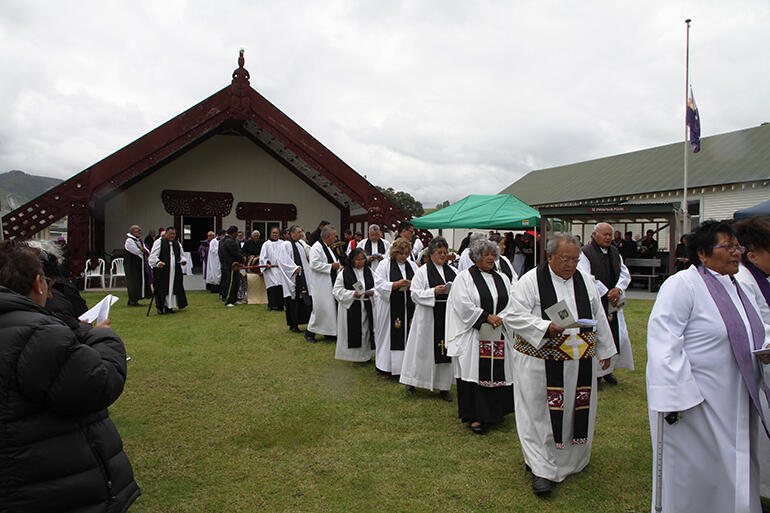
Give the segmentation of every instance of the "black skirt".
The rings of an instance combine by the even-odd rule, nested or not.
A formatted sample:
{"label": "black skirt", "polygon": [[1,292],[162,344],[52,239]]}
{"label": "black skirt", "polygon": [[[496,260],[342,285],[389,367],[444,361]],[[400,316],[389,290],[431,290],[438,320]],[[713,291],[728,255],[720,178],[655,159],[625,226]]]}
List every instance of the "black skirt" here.
{"label": "black skirt", "polygon": [[514,412],[513,389],[513,385],[497,387],[483,387],[473,382],[464,381],[458,378],[457,387],[458,415],[462,422],[479,422],[488,424],[501,422],[506,415]]}

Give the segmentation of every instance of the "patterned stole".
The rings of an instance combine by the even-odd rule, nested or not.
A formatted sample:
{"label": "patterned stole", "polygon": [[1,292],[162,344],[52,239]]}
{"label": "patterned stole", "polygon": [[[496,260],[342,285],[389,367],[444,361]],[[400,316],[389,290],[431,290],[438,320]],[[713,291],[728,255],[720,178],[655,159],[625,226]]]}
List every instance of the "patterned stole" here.
{"label": "patterned stole", "polygon": [[300,299],[304,296],[309,296],[305,274],[305,270],[303,265],[301,256],[297,247],[298,242],[291,240],[290,243],[292,247],[294,263],[302,269],[300,273],[296,276],[295,281],[296,285],[295,290],[295,299]]}
{"label": "patterned stole", "polygon": [[[506,385],[505,372],[505,349],[503,340],[479,340],[479,358],[478,385],[485,387],[497,387]],[[480,269],[475,265],[468,269],[480,298],[480,305],[483,311],[480,317],[474,324],[474,328],[479,329],[489,314],[497,314],[505,308],[509,299],[508,291],[502,276],[493,269],[489,273],[493,278],[497,294],[497,304],[493,303],[492,295]]]}
{"label": "patterned stole", "polygon": [[[390,350],[404,350],[415,306],[408,291],[396,290],[392,290],[390,296],[390,319],[391,323],[390,330]],[[405,278],[411,281],[414,275],[414,271],[409,263],[405,263],[406,276],[403,277],[397,262],[395,259],[390,259],[390,273],[389,278],[392,283]]]}
{"label": "patterned stole", "polygon": [[[578,373],[574,407],[573,432],[573,444],[585,444],[588,440],[588,430],[591,390],[593,377],[593,358],[580,358],[578,362]],[[544,359],[546,375],[547,395],[553,435],[557,449],[563,449],[564,364],[564,360],[554,360]],[[544,312],[558,301],[548,264],[545,262],[536,269],[542,319],[549,320],[548,315]],[[581,273],[577,269],[572,278],[576,305],[578,312],[578,318],[593,318],[587,289]],[[581,333],[591,332],[593,328],[581,328]]]}
{"label": "patterned stole", "polygon": [[735,359],[754,406],[762,421],[766,434],[770,438],[770,431],[762,409],[759,394],[759,386],[761,382],[766,398],[770,404],[770,391],[760,376],[756,375],[754,364],[754,357],[751,352],[751,348],[758,349],[762,347],[765,337],[764,326],[758,314],[751,304],[740,286],[731,275],[731,280],[734,285],[748,320],[753,341],[753,346],[749,338],[744,323],[730,296],[718,279],[702,265],[698,267],[698,273],[702,278],[723,319]]}
{"label": "patterned stole", "polygon": [[[433,316],[434,326],[433,330],[434,348],[434,364],[450,363],[452,358],[446,355],[445,338],[445,320],[448,294],[435,295],[435,303],[433,309]],[[446,283],[441,277],[434,263],[429,260],[427,264],[427,274],[429,287],[432,288]],[[447,263],[443,267],[445,277],[447,281],[453,281],[456,276],[455,271]]]}
{"label": "patterned stole", "polygon": [[[354,300],[347,310],[347,322],[348,348],[358,348],[362,347],[362,308],[365,308],[369,319],[369,329],[371,349],[375,349],[375,344],[373,330],[374,319],[371,300]],[[352,266],[348,266],[343,269],[343,280],[345,289],[350,290],[355,290],[354,285],[357,281],[356,275]],[[363,266],[365,290],[372,290],[374,287],[374,282],[373,275],[369,267]]]}
{"label": "patterned stole", "polygon": [[[320,243],[324,251],[325,255],[327,259],[327,263],[332,264],[338,261],[336,257],[336,252],[331,252],[325,242],[321,241]],[[333,286],[336,281],[337,273],[338,271],[332,268],[330,273],[332,285]]]}

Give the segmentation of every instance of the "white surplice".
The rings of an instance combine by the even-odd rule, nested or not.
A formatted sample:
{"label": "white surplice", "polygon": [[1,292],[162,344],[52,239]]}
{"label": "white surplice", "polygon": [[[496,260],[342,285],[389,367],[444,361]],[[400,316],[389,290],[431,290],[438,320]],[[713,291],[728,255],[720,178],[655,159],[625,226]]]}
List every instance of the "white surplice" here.
{"label": "white surplice", "polygon": [[214,238],[209,243],[209,250],[207,258],[207,263],[205,281],[207,284],[219,286],[221,281],[221,265],[218,254],[219,238]]}
{"label": "white surplice", "polygon": [[[612,373],[616,367],[634,370],[634,364],[630,339],[622,308],[615,312],[618,320],[619,344],[620,349],[619,353],[612,357],[610,365],[605,371],[597,367],[597,378]],[[595,278],[591,270],[591,265],[589,260],[581,250],[578,268],[590,275],[601,297],[605,296],[609,290],[602,282]],[[622,256],[619,255],[620,261],[620,272],[615,287],[619,288],[622,292],[621,299],[625,298],[625,292],[631,281],[631,277],[628,269],[624,264]],[[600,248],[605,255],[608,251],[603,248]]]}
{"label": "white surplice", "polygon": [[[372,298],[357,300],[354,296],[355,290],[345,290],[343,273],[339,272],[333,288],[333,296],[338,301],[337,322],[337,340],[335,352],[335,359],[354,362],[365,362],[370,360],[374,354],[371,344],[370,325],[373,321],[369,316],[365,307],[365,301],[372,301]],[[361,331],[362,335],[361,348],[348,348],[348,332],[347,321],[348,309],[356,303],[361,303]],[[365,284],[364,273],[363,269],[353,269],[358,282]]]}
{"label": "white surplice", "polygon": [[[371,248],[372,254],[380,254],[387,260],[389,257],[391,244],[385,238],[381,238],[385,249],[380,253],[379,248],[379,244],[376,242],[371,242]],[[362,248],[366,253],[366,244],[370,239],[364,239],[356,244],[356,248]],[[376,270],[380,262],[378,259],[374,259],[370,264],[372,271]],[[346,254],[348,254],[354,249],[349,242],[346,248]],[[369,254],[367,254],[367,262],[368,258]]]}
{"label": "white surplice", "polygon": [[[564,360],[564,413],[563,436],[564,448],[557,449],[554,441],[546,391],[545,360],[514,351],[514,392],[516,412],[516,425],[526,464],[530,466],[534,475],[560,483],[569,475],[579,472],[589,463],[597,408],[596,374],[592,379],[589,411],[588,442],[584,444],[572,444],[575,394],[577,383],[579,360]],[[540,298],[537,280],[537,267],[522,275],[513,290],[509,308],[502,314],[504,325],[510,333],[514,332],[536,348],[542,347],[551,321],[542,319]],[[599,294],[589,274],[582,273],[588,294],[593,317],[597,322],[597,342],[594,368],[598,368],[597,360],[609,358],[616,353],[608,321],[604,313]],[[566,280],[553,273],[549,268],[557,300],[564,300],[575,319],[579,318],[574,293],[574,277]],[[565,330],[564,334],[577,334],[579,328]]]}
{"label": "white surplice", "polygon": [[509,259],[501,254],[495,262],[495,269],[499,272],[503,274],[501,260],[508,264],[508,266],[512,273],[512,276],[510,280],[511,288],[515,288],[518,281],[519,276]]}
{"label": "white surplice", "polygon": [[288,286],[285,277],[278,266],[278,261],[285,241],[277,240],[267,240],[263,245],[260,252],[259,259],[260,265],[265,265],[269,263],[273,267],[262,270],[266,288],[281,286],[284,292]]}
{"label": "white surplice", "polygon": [[[321,239],[311,246],[309,262],[310,268],[308,279],[310,283],[309,287],[313,292],[313,309],[307,327],[308,331],[318,335],[337,336],[337,307],[332,292],[333,285],[331,278],[332,264],[328,260],[323,248],[325,244]],[[333,248],[326,246],[327,251],[334,257],[334,252]],[[341,266],[338,270],[338,275],[342,274],[343,269]]]}
{"label": "white surplice", "polygon": [[[427,272],[428,265],[423,265],[417,270],[411,284],[411,297],[415,304],[415,311],[404,354],[404,358],[400,376],[401,383],[425,389],[446,391],[450,390],[453,380],[453,371],[451,362],[436,364],[434,354],[434,307],[436,303],[435,289],[430,287]],[[446,281],[443,266],[435,266],[442,279]]]}
{"label": "white surplice", "polygon": [[[757,306],[761,318],[766,325],[770,325],[770,308],[757,283],[750,271],[741,264],[739,272],[734,276],[745,292],[752,295]],[[762,435],[761,428],[758,443],[758,457],[760,469],[760,494],[765,497],[770,497],[770,441],[767,437]],[[770,408],[764,395],[760,392],[760,397],[766,421],[770,421]],[[765,382],[770,384],[770,365],[763,365]]]}
{"label": "white surplice", "polygon": [[[659,291],[648,322],[647,343],[648,353],[647,376],[647,392],[653,451],[653,498],[655,485],[654,472],[658,412],[680,412],[678,421],[671,425],[664,422],[663,476],[662,505],[665,513],[688,512],[746,512],[759,513],[759,472],[757,454],[758,436],[765,436],[734,356],[721,315],[697,267],[692,266],[667,278]],[[748,338],[752,342],[751,330],[736,288],[729,277],[712,273],[729,294],[747,330]],[[747,294],[751,307],[756,308],[751,292]],[[762,365],[755,359],[755,366]]]}
{"label": "white surplice", "polygon": [[[452,357],[454,377],[467,382],[479,383],[479,330],[474,328],[474,324],[483,312],[478,291],[469,270],[464,270],[457,275],[450,290],[447,307],[445,338],[447,346],[447,354]],[[509,385],[514,382],[513,339],[508,332],[504,332],[504,347],[505,355],[504,362],[505,384]],[[492,274],[487,272],[481,272],[493,300],[493,304],[497,305],[498,294]],[[509,306],[511,286],[507,276],[499,272],[509,293]],[[502,314],[503,309],[498,315]]]}
{"label": "white surplice", "polygon": [[[158,309],[164,306],[170,309],[178,308],[177,300],[174,287],[176,260],[173,245],[178,244],[177,240],[170,243],[169,252],[168,274],[169,272],[168,287],[168,293],[165,299],[165,305],[156,305]],[[158,238],[154,242],[148,258],[148,263],[152,268],[156,268],[160,260],[160,250],[162,238]]]}
{"label": "white surplice", "polygon": [[467,248],[460,256],[457,267],[459,273],[460,272],[466,270],[473,266],[474,264],[473,260],[470,257],[470,252]]}
{"label": "white surplice", "polygon": [[[393,283],[390,279],[390,260],[385,258],[374,272],[375,290],[374,312],[375,322],[376,365],[379,370],[392,373],[394,375],[400,374],[403,360],[404,350],[391,350],[391,337],[390,298]],[[418,268],[414,262],[408,260],[403,264],[398,264],[402,278],[406,278],[405,266],[409,265],[416,274]],[[406,325],[410,321],[407,310],[406,318],[401,320]],[[410,291],[400,291],[406,299]],[[405,333],[404,345],[407,341]]]}
{"label": "white surplice", "polygon": [[304,249],[306,245],[301,240],[297,242],[296,246],[300,259],[301,266],[298,266],[295,262],[292,242],[286,240],[282,245],[278,257],[278,261],[279,267],[285,278],[284,297],[296,298],[296,277],[295,273],[298,268],[302,268],[300,272],[305,276],[309,295],[313,296],[312,284],[309,278],[310,266],[306,251]]}

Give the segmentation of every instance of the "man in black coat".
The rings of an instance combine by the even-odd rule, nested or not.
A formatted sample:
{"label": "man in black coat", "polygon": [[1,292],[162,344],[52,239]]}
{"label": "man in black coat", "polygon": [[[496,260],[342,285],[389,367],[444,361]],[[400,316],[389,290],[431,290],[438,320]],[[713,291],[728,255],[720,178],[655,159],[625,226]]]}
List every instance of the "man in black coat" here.
{"label": "man in black coat", "polygon": [[48,285],[38,256],[24,242],[0,241],[0,512],[51,513],[103,511],[110,513],[124,513],[140,494],[131,465],[122,447],[122,441],[106,410],[122,393],[126,377],[126,354],[122,341],[109,327],[109,321],[78,334],[48,312],[44,307],[48,293]]}
{"label": "man in black coat", "polygon": [[237,226],[230,226],[227,231],[226,235],[219,244],[219,257],[221,266],[222,280],[222,285],[220,293],[228,307],[234,306],[237,301],[238,292],[240,288],[241,278],[240,271],[236,271],[231,268],[234,262],[243,263],[245,255],[236,239],[238,232]]}
{"label": "man in black coat", "polygon": [[149,255],[148,261],[153,270],[153,286],[155,290],[156,307],[159,314],[172,313],[174,308],[183,309],[188,305],[183,285],[183,276],[182,267],[186,262],[183,258],[181,245],[175,238],[175,227],[168,227],[161,238],[155,241]]}
{"label": "man in black coat", "polygon": [[150,276],[146,263],[149,252],[145,247],[141,237],[142,233],[142,229],[137,225],[132,225],[126,235],[126,240],[124,244],[124,270],[126,278],[128,297],[128,306],[141,306],[138,302],[139,300],[152,297],[151,283]]}

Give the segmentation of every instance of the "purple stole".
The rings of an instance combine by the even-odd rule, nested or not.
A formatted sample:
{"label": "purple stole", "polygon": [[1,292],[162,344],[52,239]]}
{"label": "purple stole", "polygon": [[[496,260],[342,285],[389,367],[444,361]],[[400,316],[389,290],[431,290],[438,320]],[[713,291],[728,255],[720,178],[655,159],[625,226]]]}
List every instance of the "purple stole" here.
{"label": "purple stole", "polygon": [[[753,356],[750,349],[751,345],[743,322],[740,315],[728,293],[716,277],[703,266],[698,266],[698,271],[718,309],[725,325],[734,356],[753,404],[761,419],[766,433],[770,438],[770,432],[760,404],[759,387],[760,377],[755,375]],[[732,276],[731,281],[736,287],[738,295],[750,324],[754,349],[758,349],[762,347],[765,337],[765,329],[759,315],[749,302],[747,296]],[[763,384],[763,389],[769,403],[770,401],[770,391],[767,386]]]}

